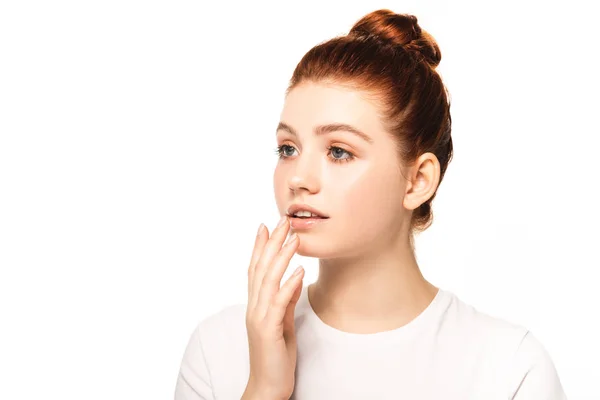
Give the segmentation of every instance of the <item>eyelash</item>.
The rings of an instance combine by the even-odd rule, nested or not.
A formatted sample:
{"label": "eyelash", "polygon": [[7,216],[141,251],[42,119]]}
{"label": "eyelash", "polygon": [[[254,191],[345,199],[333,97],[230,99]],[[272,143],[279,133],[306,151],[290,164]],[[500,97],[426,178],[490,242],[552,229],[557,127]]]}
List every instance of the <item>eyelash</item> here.
{"label": "eyelash", "polygon": [[[328,150],[328,155],[331,154],[331,153],[333,149],[337,149],[341,150],[349,155],[349,157],[344,159],[341,159],[331,158],[333,162],[338,163],[348,162],[353,160],[355,156],[350,152],[346,150],[336,146],[330,146],[326,149]],[[288,146],[290,145],[282,144],[284,145],[279,145],[275,150],[275,154],[279,156],[279,159],[283,159],[291,157],[292,156],[285,156],[284,153],[284,148],[288,147],[295,148],[292,146]]]}

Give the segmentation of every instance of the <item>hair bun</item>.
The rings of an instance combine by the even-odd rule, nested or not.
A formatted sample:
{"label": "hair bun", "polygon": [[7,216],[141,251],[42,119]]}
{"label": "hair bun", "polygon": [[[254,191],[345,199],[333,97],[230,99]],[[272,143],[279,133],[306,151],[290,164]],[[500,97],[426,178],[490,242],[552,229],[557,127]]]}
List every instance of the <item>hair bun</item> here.
{"label": "hair bun", "polygon": [[398,14],[386,9],[381,9],[370,13],[361,18],[352,28],[349,33],[350,36],[375,38],[385,43],[401,47],[408,52],[416,56],[426,62],[433,68],[437,67],[441,60],[441,52],[434,38],[427,32],[420,27],[417,22],[417,18],[413,15],[407,14]]}

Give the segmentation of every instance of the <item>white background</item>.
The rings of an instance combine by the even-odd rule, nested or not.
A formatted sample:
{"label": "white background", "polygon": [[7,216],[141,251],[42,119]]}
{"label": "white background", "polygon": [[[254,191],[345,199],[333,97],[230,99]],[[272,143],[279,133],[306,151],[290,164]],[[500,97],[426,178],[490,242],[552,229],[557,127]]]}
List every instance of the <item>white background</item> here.
{"label": "white background", "polygon": [[[200,320],[230,304],[247,301],[247,267],[257,227],[262,221],[272,229],[278,218],[272,187],[275,133],[285,89],[296,63],[313,45],[347,31],[363,15],[380,7],[417,15],[420,25],[436,38],[442,50],[441,74],[451,93],[455,155],[434,203],[435,223],[417,239],[417,253],[425,278],[485,312],[528,327],[549,351],[569,399],[599,399],[600,360],[598,223],[598,159],[598,31],[595,13],[574,2],[487,2],[361,1],[205,3],[201,1],[14,1],[2,1],[0,12],[0,399],[172,399],[178,367],[190,334]],[[295,256],[288,271],[300,264],[306,267],[305,285],[316,280],[317,260]]]}

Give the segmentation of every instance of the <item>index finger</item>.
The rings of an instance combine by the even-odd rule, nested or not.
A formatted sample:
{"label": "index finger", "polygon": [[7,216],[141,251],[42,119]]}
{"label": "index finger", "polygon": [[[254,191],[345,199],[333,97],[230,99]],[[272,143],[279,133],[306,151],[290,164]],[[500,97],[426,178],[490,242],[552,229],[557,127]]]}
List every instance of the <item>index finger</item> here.
{"label": "index finger", "polygon": [[269,238],[269,232],[267,227],[262,223],[261,223],[255,239],[255,243],[252,254],[248,271],[248,299],[250,300],[252,296],[253,285],[255,269],[257,263],[260,258],[266,244]]}

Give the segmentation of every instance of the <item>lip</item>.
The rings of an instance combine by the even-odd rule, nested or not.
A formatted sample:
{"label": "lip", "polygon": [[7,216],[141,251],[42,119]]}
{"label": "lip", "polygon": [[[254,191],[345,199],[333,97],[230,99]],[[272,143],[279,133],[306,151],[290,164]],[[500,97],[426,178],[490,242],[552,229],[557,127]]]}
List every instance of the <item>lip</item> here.
{"label": "lip", "polygon": [[308,211],[315,214],[319,216],[323,219],[329,218],[330,217],[326,215],[320,211],[315,208],[308,205],[304,204],[297,203],[292,205],[288,208],[288,216],[293,219],[293,214],[297,212],[298,211],[303,210]]}
{"label": "lip", "polygon": [[327,218],[305,218],[289,217],[291,229],[296,230],[306,230],[314,227],[323,223],[329,219]]}

